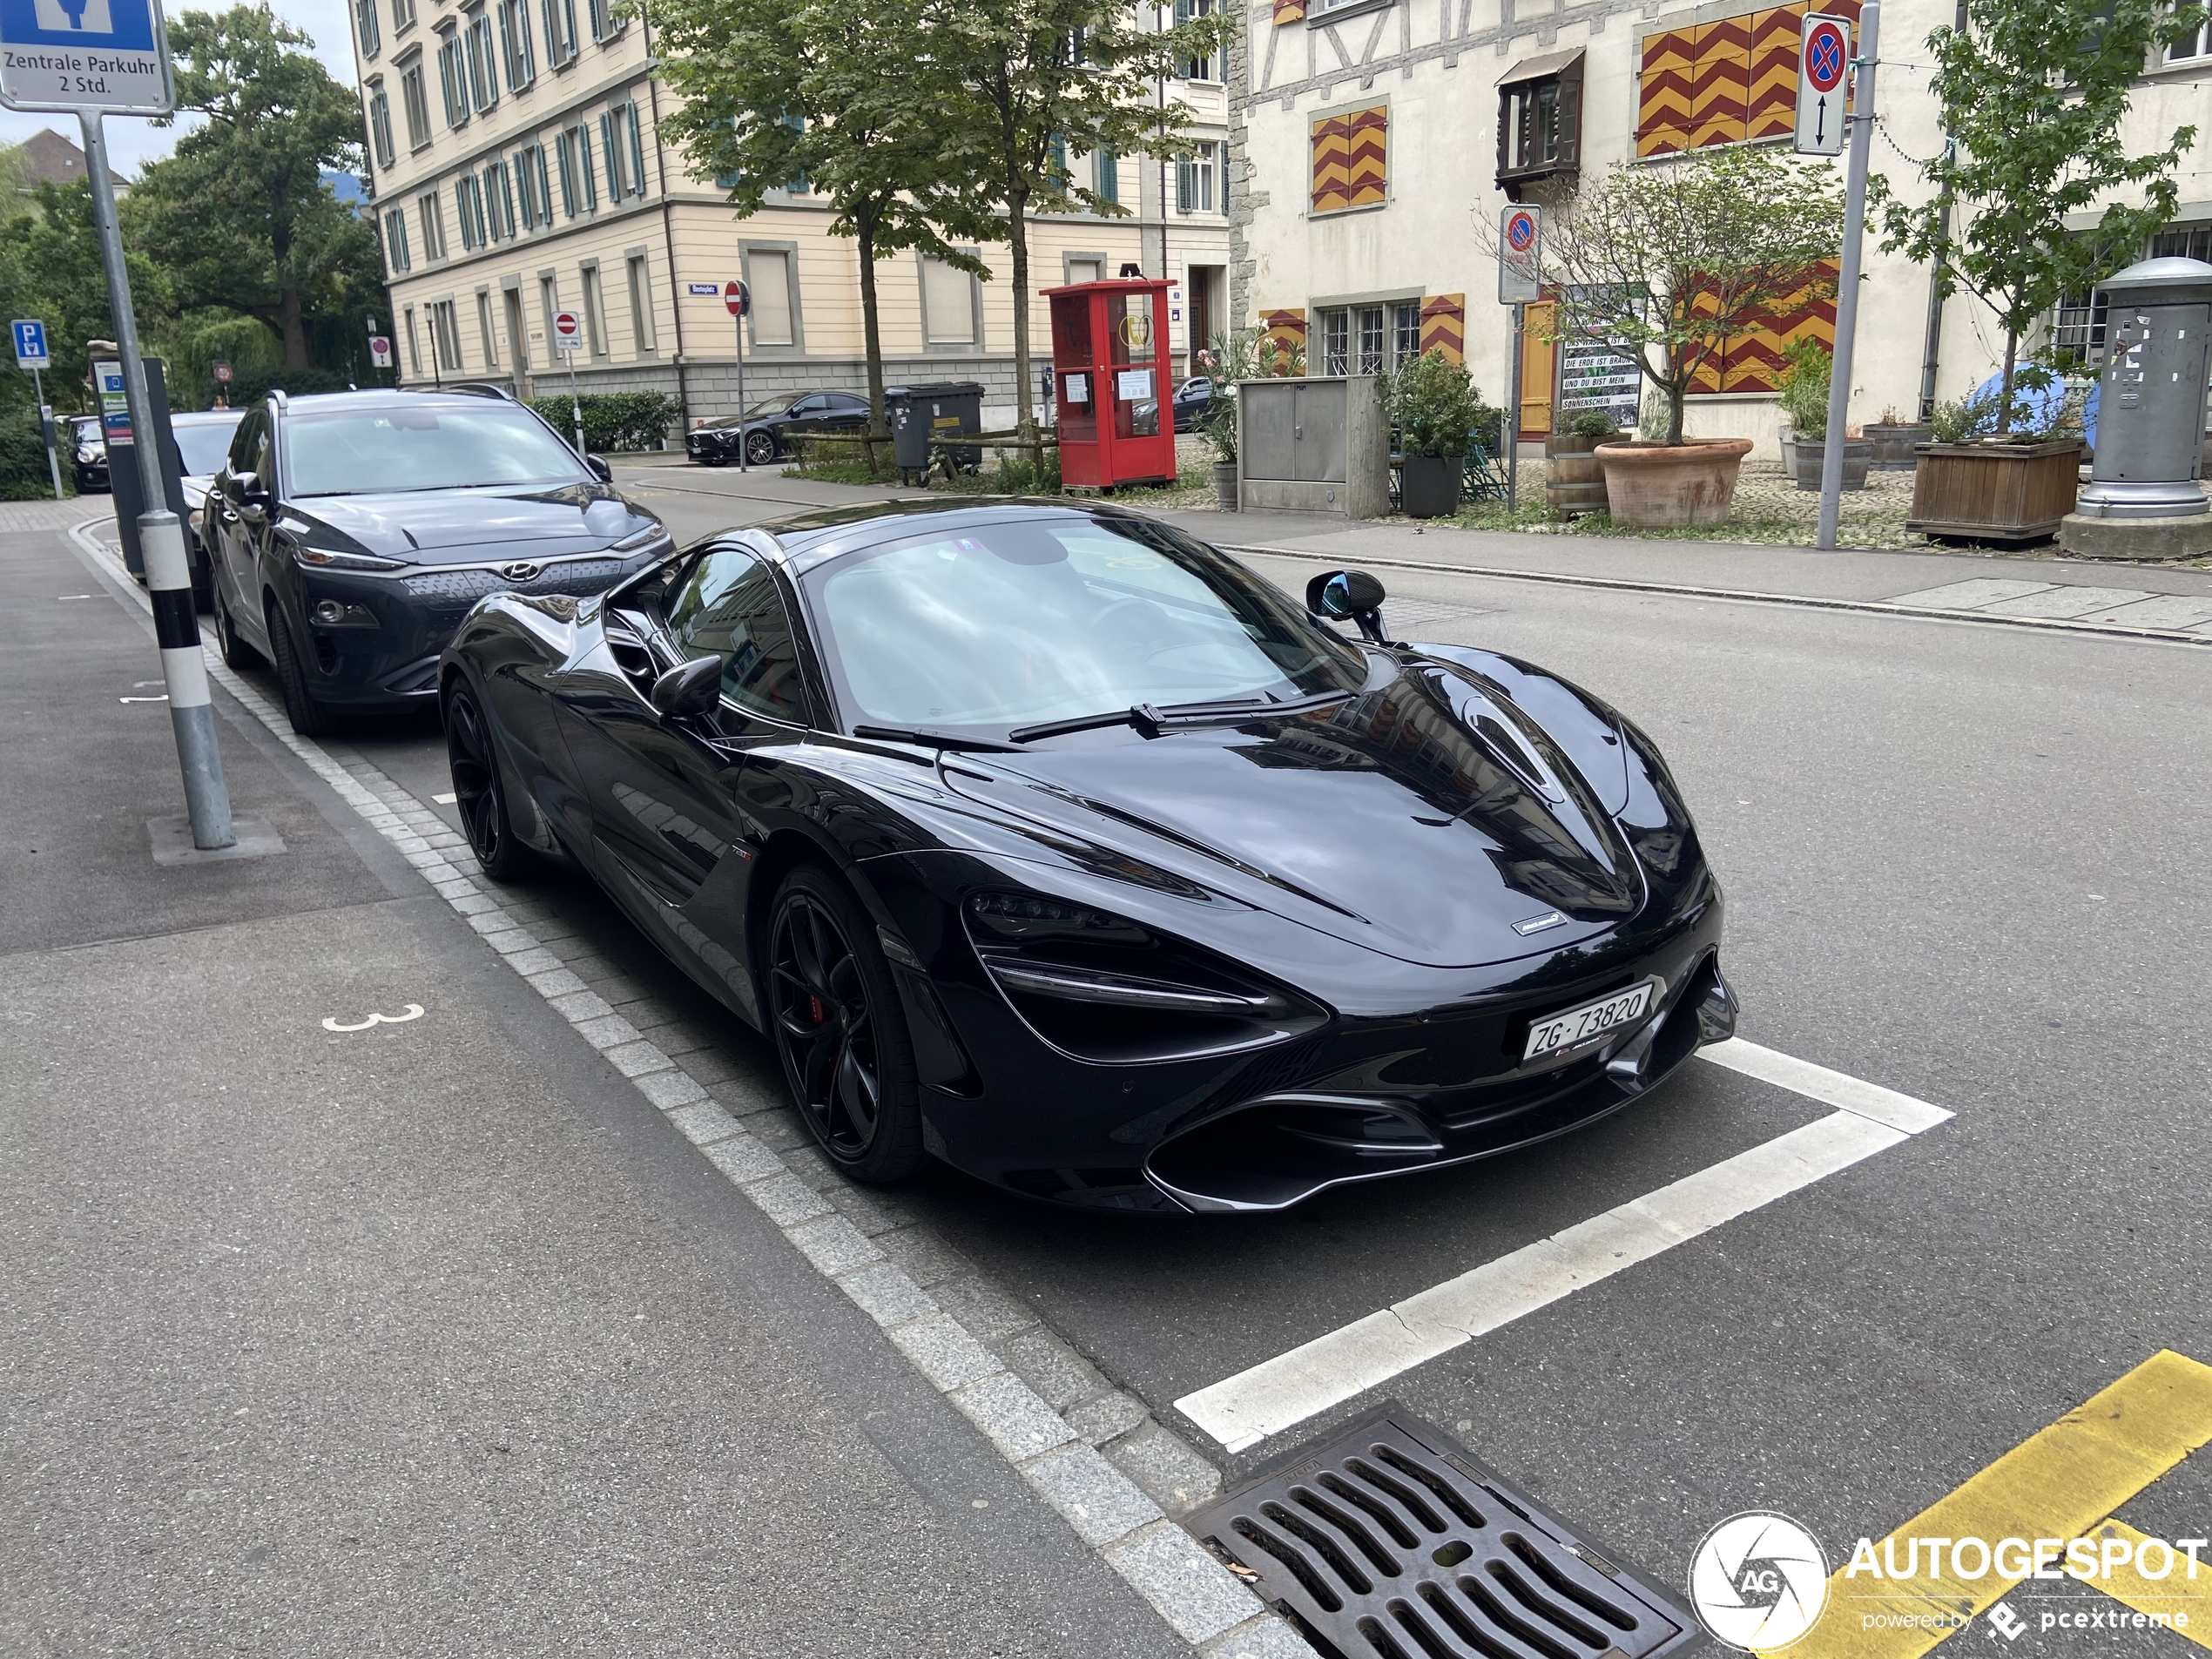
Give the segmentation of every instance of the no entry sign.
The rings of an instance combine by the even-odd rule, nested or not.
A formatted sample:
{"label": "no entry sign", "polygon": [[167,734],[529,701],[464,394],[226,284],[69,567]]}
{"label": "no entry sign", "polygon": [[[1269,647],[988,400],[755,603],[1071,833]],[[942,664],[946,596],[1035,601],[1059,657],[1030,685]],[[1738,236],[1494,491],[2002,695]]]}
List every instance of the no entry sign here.
{"label": "no entry sign", "polygon": [[582,320],[577,312],[563,310],[555,314],[551,320],[552,342],[555,349],[561,353],[571,353],[580,348],[583,337]]}
{"label": "no entry sign", "polygon": [[727,310],[733,318],[743,318],[749,311],[749,290],[741,280],[731,280],[724,286],[723,293]]}
{"label": "no entry sign", "polygon": [[1811,14],[1803,18],[1794,149],[1800,153],[1835,156],[1844,149],[1851,48],[1851,21],[1837,15]]}

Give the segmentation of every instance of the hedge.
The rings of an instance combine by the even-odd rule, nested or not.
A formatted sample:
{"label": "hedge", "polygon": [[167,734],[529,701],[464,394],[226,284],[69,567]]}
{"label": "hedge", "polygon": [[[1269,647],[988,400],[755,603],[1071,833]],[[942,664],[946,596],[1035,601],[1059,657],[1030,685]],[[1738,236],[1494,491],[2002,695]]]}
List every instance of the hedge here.
{"label": "hedge", "polygon": [[[52,480],[36,410],[20,410],[0,416],[0,500],[21,501],[52,498]],[[68,455],[61,456],[61,471],[65,492],[72,490],[72,475]],[[57,419],[57,441],[66,441],[67,426]]]}
{"label": "hedge", "polygon": [[[681,404],[672,396],[651,391],[583,395],[580,399],[587,452],[597,454],[651,448],[665,438],[669,427],[681,416]],[[570,399],[565,395],[532,397],[529,405],[565,437],[573,434],[574,415]]]}

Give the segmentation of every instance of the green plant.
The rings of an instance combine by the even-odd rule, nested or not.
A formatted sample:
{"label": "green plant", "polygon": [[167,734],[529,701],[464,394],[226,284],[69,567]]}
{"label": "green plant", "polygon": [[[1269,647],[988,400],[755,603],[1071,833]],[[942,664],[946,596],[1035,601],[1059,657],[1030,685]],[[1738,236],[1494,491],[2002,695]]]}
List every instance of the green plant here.
{"label": "green plant", "polygon": [[1791,342],[1784,351],[1784,365],[1778,381],[1780,411],[1791,420],[1793,436],[1799,441],[1820,441],[1825,439],[1832,377],[1832,356],[1828,347],[1817,339],[1804,337]]}
{"label": "green plant", "polygon": [[1570,422],[1568,431],[1574,435],[1589,439],[1602,439],[1617,435],[1617,428],[1610,415],[1602,410],[1591,409],[1578,413]]}
{"label": "green plant", "polygon": [[[681,415],[681,403],[668,395],[649,391],[584,395],[581,400],[586,451],[594,454],[646,449],[664,440],[670,424]],[[570,398],[564,395],[530,398],[529,406],[565,437],[571,436],[575,422]]]}
{"label": "green plant", "polygon": [[1027,453],[1005,454],[988,478],[991,493],[1016,496],[1049,496],[1060,494],[1062,489],[1059,453],[1056,447],[1046,447],[1034,462]]}
{"label": "green plant", "polygon": [[1237,403],[1233,388],[1249,380],[1302,376],[1305,370],[1304,353],[1297,348],[1285,347],[1272,336],[1256,329],[1232,333],[1217,331],[1209,347],[1197,353],[1197,365],[1213,381],[1217,392],[1197,423],[1197,430],[1221,464],[1233,464],[1237,459]]}
{"label": "green plant", "polygon": [[1638,435],[1642,441],[1653,442],[1667,441],[1674,419],[1672,404],[1664,392],[1656,389],[1647,393],[1639,412]]}
{"label": "green plant", "polygon": [[[1996,406],[2008,407],[2013,395],[2020,341],[2065,293],[2086,292],[2130,259],[2175,214],[2175,168],[2195,138],[2195,127],[2177,127],[2163,148],[2131,155],[2124,138],[2133,91],[2148,62],[2161,61],[2167,47],[2195,37],[2207,17],[2205,6],[2164,0],[1964,0],[1965,27],[1939,26],[1927,38],[1936,63],[1931,84],[1950,143],[1919,171],[1934,190],[1917,203],[1894,199],[1884,178],[1870,180],[1870,207],[1882,204],[1883,246],[1932,267],[1939,298],[1964,287],[1994,311],[2006,334]],[[2101,206],[2101,216],[2085,232],[2079,220]]]}
{"label": "green plant", "polygon": [[[1546,226],[1545,277],[1559,285],[1559,302],[1545,337],[1556,341],[1601,341],[1635,360],[1642,374],[1667,400],[1664,442],[1682,442],[1685,401],[1701,374],[1716,368],[1725,346],[1836,292],[1826,263],[1839,252],[1844,208],[1832,165],[1795,163],[1765,148],[1711,145],[1677,158],[1615,165],[1584,185]],[[1486,226],[1483,234],[1494,253],[1496,232]]]}
{"label": "green plant", "polygon": [[[52,477],[36,409],[24,409],[0,416],[0,500],[16,501],[52,498]],[[64,462],[60,469],[65,490],[71,489],[71,469]]]}
{"label": "green plant", "polygon": [[1467,454],[1474,435],[1480,405],[1465,364],[1451,360],[1439,347],[1383,375],[1379,390],[1398,431],[1404,455],[1458,459]]}
{"label": "green plant", "polygon": [[315,368],[296,368],[275,367],[237,369],[226,392],[226,400],[233,408],[249,408],[262,402],[273,390],[283,390],[289,397],[352,390],[352,383],[343,372]]}

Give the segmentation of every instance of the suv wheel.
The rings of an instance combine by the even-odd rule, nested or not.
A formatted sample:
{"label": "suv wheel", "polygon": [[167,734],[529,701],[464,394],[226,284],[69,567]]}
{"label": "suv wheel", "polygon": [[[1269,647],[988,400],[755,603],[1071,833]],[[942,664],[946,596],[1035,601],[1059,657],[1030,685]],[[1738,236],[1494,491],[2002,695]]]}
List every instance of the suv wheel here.
{"label": "suv wheel", "polygon": [[328,706],[312,696],[289,624],[280,604],[272,600],[267,610],[268,633],[277,675],[288,721],[296,734],[309,738],[327,735],[335,726]]}
{"label": "suv wheel", "polygon": [[243,641],[237,630],[235,621],[219,587],[214,596],[215,631],[220,656],[225,664],[234,671],[252,670],[264,665],[260,655]]}

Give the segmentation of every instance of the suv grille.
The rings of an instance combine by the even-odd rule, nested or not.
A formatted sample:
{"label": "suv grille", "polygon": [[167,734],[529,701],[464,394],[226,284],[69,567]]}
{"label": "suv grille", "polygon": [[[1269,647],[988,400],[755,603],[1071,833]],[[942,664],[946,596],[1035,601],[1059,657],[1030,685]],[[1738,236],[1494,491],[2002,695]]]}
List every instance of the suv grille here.
{"label": "suv grille", "polygon": [[1318,1451],[1190,1516],[1184,1525],[1244,1570],[1256,1591],[1299,1626],[1321,1653],[1353,1659],[1660,1659],[1695,1639],[1691,1618],[1609,1561],[1419,1418],[1387,1411],[1368,1419]]}
{"label": "suv grille", "polygon": [[610,558],[550,563],[543,567],[537,576],[526,582],[512,583],[494,570],[476,569],[427,573],[404,578],[403,586],[410,599],[464,609],[489,593],[509,591],[532,596],[558,594],[588,597],[614,585],[624,573],[625,561]]}

